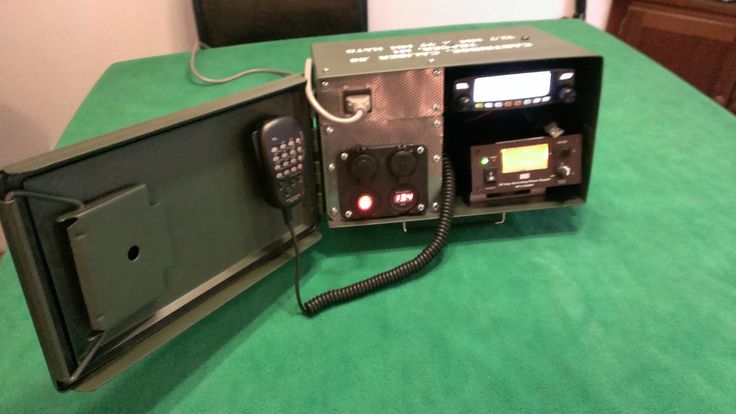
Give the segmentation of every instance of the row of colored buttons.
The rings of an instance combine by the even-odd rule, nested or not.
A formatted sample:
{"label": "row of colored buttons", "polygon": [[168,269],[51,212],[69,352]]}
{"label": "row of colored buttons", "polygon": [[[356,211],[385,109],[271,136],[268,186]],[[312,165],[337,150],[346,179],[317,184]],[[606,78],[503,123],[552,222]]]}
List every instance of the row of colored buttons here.
{"label": "row of colored buttons", "polygon": [[278,171],[282,169],[288,169],[289,166],[292,166],[297,164],[298,161],[301,166],[301,162],[304,158],[300,155],[295,159],[284,160],[280,163],[276,163],[274,167],[276,171]]}
{"label": "row of colored buttons", "polygon": [[303,151],[301,147],[299,147],[295,150],[291,150],[287,152],[286,151],[280,154],[275,154],[272,159],[275,163],[279,161],[280,159],[284,159],[290,156],[293,158],[295,156],[299,153],[298,157],[300,161],[302,156],[301,154]]}
{"label": "row of colored buttons", "polygon": [[283,172],[279,172],[275,175],[277,179],[281,179],[287,177],[291,174],[294,174],[303,169],[303,165],[300,163],[299,165],[293,166],[289,169],[285,169]]}
{"label": "row of colored buttons", "polygon": [[491,109],[489,108],[516,107],[527,105],[536,104],[549,102],[551,99],[550,95],[545,97],[529,98],[522,100],[517,100],[500,102],[496,102],[476,103],[475,106],[476,109],[484,109],[482,108]]}
{"label": "row of colored buttons", "polygon": [[275,153],[280,150],[284,150],[288,147],[293,147],[297,144],[301,144],[301,139],[299,138],[295,138],[297,139],[291,139],[286,143],[282,143],[279,147],[275,146],[271,147],[271,153]]}

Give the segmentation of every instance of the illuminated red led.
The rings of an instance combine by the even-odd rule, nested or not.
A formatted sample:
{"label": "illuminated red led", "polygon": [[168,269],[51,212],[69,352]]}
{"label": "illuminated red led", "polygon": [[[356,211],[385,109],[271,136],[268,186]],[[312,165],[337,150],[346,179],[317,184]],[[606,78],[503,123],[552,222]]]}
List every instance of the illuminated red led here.
{"label": "illuminated red led", "polygon": [[362,211],[367,211],[371,210],[374,204],[374,199],[371,195],[367,194],[364,194],[357,198],[357,208]]}

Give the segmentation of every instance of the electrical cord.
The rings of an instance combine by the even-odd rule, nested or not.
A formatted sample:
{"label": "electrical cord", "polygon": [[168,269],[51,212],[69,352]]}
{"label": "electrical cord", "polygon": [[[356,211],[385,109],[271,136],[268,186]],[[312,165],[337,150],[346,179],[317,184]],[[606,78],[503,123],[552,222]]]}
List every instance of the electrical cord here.
{"label": "electrical cord", "polygon": [[295,73],[288,71],[276,69],[260,68],[256,68],[242,71],[224,78],[210,78],[205,76],[198,71],[196,67],[196,57],[201,47],[208,48],[210,47],[201,42],[195,42],[192,48],[189,61],[189,68],[192,75],[199,80],[208,84],[221,84],[230,82],[244,76],[259,73],[263,73],[274,74],[282,76],[287,76],[294,75]]}
{"label": "electrical cord", "polygon": [[305,303],[302,302],[300,290],[300,281],[301,271],[299,261],[299,252],[294,231],[291,223],[290,214],[284,213],[284,217],[290,232],[296,253],[295,268],[295,290],[297,302],[302,313],[307,316],[313,316],[330,307],[354,300],[379,290],[406,278],[421,270],[439,253],[446,244],[454,212],[455,190],[455,177],[449,159],[445,156],[442,161],[442,172],[443,180],[437,227],[432,241],[414,258],[392,269],[350,285],[323,293],[311,299]]}
{"label": "electrical cord", "polygon": [[312,77],[312,59],[308,57],[305,61],[304,71],[304,75],[306,79],[305,94],[310,104],[317,113],[326,119],[333,122],[341,124],[348,124],[356,122],[362,118],[366,113],[365,109],[358,108],[352,116],[345,118],[336,116],[332,114],[323,107],[321,105],[317,100],[313,92]]}
{"label": "electrical cord", "polygon": [[308,315],[308,310],[304,305],[301,298],[300,287],[301,270],[300,267],[300,252],[292,222],[292,214],[290,208],[286,208],[282,210],[284,221],[289,231],[294,249],[295,259],[295,270],[294,279],[295,293],[298,306],[303,314]]}
{"label": "electrical cord", "polygon": [[[199,41],[194,43],[190,54],[189,65],[189,69],[192,75],[201,82],[208,84],[224,84],[235,80],[241,77],[253,74],[262,73],[274,74],[282,76],[288,76],[296,74],[289,71],[276,69],[260,68],[249,69],[223,78],[211,78],[204,75],[196,69],[196,57],[201,48],[209,48],[205,43]],[[366,110],[362,108],[358,108],[352,116],[345,118],[334,115],[321,106],[314,95],[312,81],[312,58],[307,58],[305,64],[304,75],[306,79],[305,92],[307,98],[310,104],[319,115],[332,122],[343,124],[355,123],[365,115]]]}

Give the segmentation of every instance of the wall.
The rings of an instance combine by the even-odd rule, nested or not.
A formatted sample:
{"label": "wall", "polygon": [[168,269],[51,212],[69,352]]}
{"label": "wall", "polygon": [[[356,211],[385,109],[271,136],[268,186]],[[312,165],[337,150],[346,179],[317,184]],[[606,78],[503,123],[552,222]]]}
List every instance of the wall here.
{"label": "wall", "polygon": [[[121,1],[99,0],[47,0],[39,1],[17,0],[0,0],[0,109],[0,166],[49,150],[53,147],[76,109],[95,82],[112,62],[188,50],[197,37],[190,0],[131,0]],[[572,15],[573,0],[369,0],[369,22],[371,30],[378,30],[463,23],[557,18]],[[589,21],[600,27],[604,26],[611,0],[589,0]],[[4,250],[4,242],[0,233],[0,252]]]}
{"label": "wall", "polygon": [[[47,0],[39,1],[17,0],[0,0],[0,127],[0,166],[49,150],[53,147],[73,114],[91,87],[112,62],[188,50],[196,39],[196,31],[190,2],[186,0],[129,0],[121,1],[99,0]],[[0,233],[0,253],[4,250],[5,244]]]}
{"label": "wall", "polygon": [[[550,19],[573,15],[574,0],[369,0],[369,22],[370,30],[379,30],[446,25],[466,23],[499,22],[504,21]],[[603,29],[608,17],[611,0],[588,0],[586,21]]]}

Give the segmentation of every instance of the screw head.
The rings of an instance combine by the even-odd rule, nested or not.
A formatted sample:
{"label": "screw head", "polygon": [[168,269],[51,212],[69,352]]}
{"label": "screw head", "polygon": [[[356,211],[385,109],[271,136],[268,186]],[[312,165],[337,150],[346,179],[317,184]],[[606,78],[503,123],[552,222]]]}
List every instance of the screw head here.
{"label": "screw head", "polygon": [[435,58],[429,58],[428,61],[428,63],[433,63],[435,62]]}
{"label": "screw head", "polygon": [[335,216],[338,215],[339,212],[337,208],[336,207],[332,207],[330,210],[330,214],[331,216]]}
{"label": "screw head", "polygon": [[340,154],[340,159],[344,161],[346,161],[347,160],[349,156],[348,153],[344,152]]}
{"label": "screw head", "polygon": [[329,84],[329,82],[327,81],[323,81],[322,80],[321,85],[323,88],[328,86]]}
{"label": "screw head", "polygon": [[436,112],[440,110],[441,108],[442,107],[438,104],[433,104],[432,106],[432,110]]}
{"label": "screw head", "polygon": [[526,41],[530,39],[530,36],[526,35],[523,35],[521,38],[521,40]]}
{"label": "screw head", "polygon": [[328,134],[332,134],[334,132],[334,128],[330,126],[329,126],[325,128],[325,132]]}
{"label": "screw head", "polygon": [[330,68],[328,67],[323,67],[322,70],[324,72],[329,72],[330,70]]}
{"label": "screw head", "polygon": [[442,72],[441,71],[440,69],[436,69],[431,73],[435,76],[440,76]]}
{"label": "screw head", "polygon": [[423,146],[418,146],[416,150],[417,154],[423,154],[425,151],[425,147]]}
{"label": "screw head", "polygon": [[432,210],[434,211],[438,211],[439,209],[439,203],[437,202],[433,202],[432,205]]}
{"label": "screw head", "polygon": [[439,128],[442,124],[440,120],[435,120],[433,123],[433,124],[435,128]]}
{"label": "screw head", "polygon": [[345,210],[344,216],[349,219],[350,218],[351,218],[353,214],[352,211],[348,210],[346,212]]}
{"label": "screw head", "polygon": [[417,205],[417,210],[421,212],[425,210],[425,205],[420,203],[420,204]]}
{"label": "screw head", "polygon": [[439,155],[434,155],[432,158],[433,162],[438,163],[440,162],[441,158],[441,156]]}
{"label": "screw head", "polygon": [[334,163],[330,163],[328,166],[328,171],[333,172],[335,171],[336,167]]}

